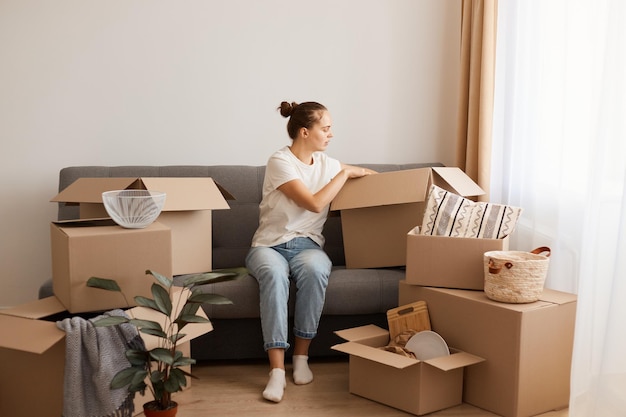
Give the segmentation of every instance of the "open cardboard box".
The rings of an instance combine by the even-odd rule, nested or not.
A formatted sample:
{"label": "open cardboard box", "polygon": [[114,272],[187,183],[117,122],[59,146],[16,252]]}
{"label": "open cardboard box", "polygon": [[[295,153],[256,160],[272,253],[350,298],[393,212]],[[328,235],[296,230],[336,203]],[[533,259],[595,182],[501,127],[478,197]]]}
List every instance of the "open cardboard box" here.
{"label": "open cardboard box", "polygon": [[430,186],[434,184],[456,194],[467,197],[481,195],[485,192],[461,170],[455,167],[430,167],[381,173],[349,180],[331,203],[331,210],[340,211],[347,268],[370,268],[402,266],[406,265],[406,234],[417,225],[421,225]]}
{"label": "open cardboard box", "polygon": [[172,251],[173,273],[177,275],[212,271],[212,210],[229,209],[226,199],[235,199],[225,189],[207,177],[187,177],[183,178],[151,177],[107,178],[80,178],[60,192],[50,201],[74,205],[79,205],[80,219],[108,217],[102,201],[102,192],[126,189],[142,189],[165,192],[166,200],[158,221],[172,229]]}
{"label": "open cardboard box", "polygon": [[50,226],[53,280],[53,293],[70,313],[101,311],[118,308],[135,305],[132,297],[126,300],[118,293],[87,287],[86,282],[92,276],[117,280],[125,294],[151,296],[151,286],[154,280],[147,277],[145,271],[149,269],[172,277],[171,229],[159,222],[155,222],[143,229],[126,229],[118,226],[110,220],[97,220],[53,222]]}
{"label": "open cardboard box", "polygon": [[498,239],[471,238],[428,235],[421,235],[417,228],[410,231],[407,235],[406,268],[406,282],[415,285],[480,290],[484,290],[484,253],[488,251],[496,251],[509,250],[509,237]]}
{"label": "open cardboard box", "polygon": [[[4,375],[0,382],[0,416],[21,417],[46,416],[61,416],[63,407],[63,393],[65,358],[65,333],[57,327],[55,321],[61,317],[65,311],[64,307],[56,297],[49,297],[44,299],[8,309],[0,310],[0,332],[4,335],[0,340],[0,375]],[[193,323],[184,328],[186,335],[180,342],[180,351],[188,351],[190,340],[213,330],[211,323]],[[142,307],[136,307],[126,311],[131,316],[162,322],[162,318],[158,313]],[[136,415],[142,412],[141,405],[152,399],[148,392],[145,397],[137,395],[135,399]],[[157,339],[153,336],[141,334],[148,349],[156,347]],[[197,314],[206,316],[200,308]]]}
{"label": "open cardboard box", "polygon": [[411,285],[401,280],[399,288],[399,303],[422,301],[427,303],[433,329],[452,345],[485,358],[485,362],[466,369],[463,401],[505,417],[527,417],[568,407],[569,402],[570,372],[572,353],[577,299],[576,295],[553,290],[545,289],[539,301],[525,304],[502,303],[488,299],[483,291],[437,288]]}
{"label": "open cardboard box", "polygon": [[418,415],[426,414],[462,403],[463,373],[465,367],[481,362],[482,358],[451,348],[451,355],[422,361],[379,349],[389,344],[389,332],[374,325],[368,325],[335,332],[347,342],[333,346],[332,349],[349,354],[349,389],[351,393]]}

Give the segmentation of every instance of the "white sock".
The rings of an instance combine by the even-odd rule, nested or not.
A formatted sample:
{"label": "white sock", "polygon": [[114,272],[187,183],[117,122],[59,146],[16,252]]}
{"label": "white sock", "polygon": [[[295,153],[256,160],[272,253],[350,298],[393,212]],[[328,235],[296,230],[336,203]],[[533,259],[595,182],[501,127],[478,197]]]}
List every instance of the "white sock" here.
{"label": "white sock", "polygon": [[286,383],[285,370],[280,368],[274,368],[269,372],[270,377],[269,381],[263,393],[263,398],[270,401],[277,402],[281,401],[286,387]]}
{"label": "white sock", "polygon": [[303,385],[312,382],[313,378],[313,374],[308,365],[308,356],[304,355],[294,355],[292,359],[293,363],[293,373],[294,383],[298,385]]}

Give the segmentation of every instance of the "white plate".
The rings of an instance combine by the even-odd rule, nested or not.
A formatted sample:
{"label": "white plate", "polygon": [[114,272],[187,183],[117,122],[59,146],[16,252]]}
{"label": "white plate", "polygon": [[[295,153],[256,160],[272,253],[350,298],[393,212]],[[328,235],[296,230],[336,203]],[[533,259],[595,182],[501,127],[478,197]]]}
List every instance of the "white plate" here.
{"label": "white plate", "polygon": [[409,339],[406,345],[406,349],[414,353],[419,360],[426,360],[442,356],[446,356],[450,354],[448,346],[444,339],[436,332],[426,330],[417,333]]}

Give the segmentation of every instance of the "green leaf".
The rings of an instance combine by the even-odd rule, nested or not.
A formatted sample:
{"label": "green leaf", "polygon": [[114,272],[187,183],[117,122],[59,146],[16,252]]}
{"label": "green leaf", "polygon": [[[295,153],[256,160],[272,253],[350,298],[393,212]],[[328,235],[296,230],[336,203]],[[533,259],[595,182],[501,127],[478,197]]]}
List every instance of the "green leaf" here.
{"label": "green leaf", "polygon": [[127,323],[130,321],[128,318],[121,316],[108,316],[93,321],[93,325],[96,327],[101,327],[112,326]]}
{"label": "green leaf", "polygon": [[248,274],[247,268],[239,267],[241,268],[227,268],[190,276],[183,281],[183,286],[188,287],[212,283],[216,283],[235,280],[240,278]]}
{"label": "green leaf", "polygon": [[233,302],[228,298],[218,294],[206,293],[200,293],[196,294],[194,293],[189,297],[188,302],[199,303],[205,303],[209,304],[218,305],[233,304]]}
{"label": "green leaf", "polygon": [[140,366],[145,367],[149,360],[150,359],[148,351],[133,349],[129,349],[125,351],[125,355],[129,362],[134,366]]}
{"label": "green leaf", "polygon": [[157,371],[153,371],[150,378],[151,383],[154,384],[159,385],[164,378],[165,378],[165,374],[163,372]]}
{"label": "green leaf", "polygon": [[146,371],[142,372],[138,372],[133,379],[127,389],[131,392],[136,392],[143,391],[145,390],[147,386],[145,382],[145,377],[149,374],[147,373],[149,372]]}
{"label": "green leaf", "polygon": [[186,334],[181,333],[177,333],[170,336],[169,340],[170,340],[172,344],[177,344],[178,341],[186,336]]}
{"label": "green leaf", "polygon": [[197,303],[186,303],[181,310],[179,314],[179,317],[185,315],[195,315],[199,309],[201,304]]}
{"label": "green leaf", "polygon": [[143,374],[144,379],[147,372],[143,367],[131,366],[120,371],[114,376],[112,380],[110,385],[112,389],[117,389],[125,387],[129,385],[135,378],[137,373]]}
{"label": "green leaf", "polygon": [[[199,379],[199,377],[189,372],[185,371],[185,369],[183,368],[176,368],[180,371],[184,373],[183,374],[187,377],[189,377],[193,379]],[[195,359],[194,362],[195,364]]]}
{"label": "green leaf", "polygon": [[133,324],[136,327],[140,329],[154,329],[158,330],[163,331],[161,324],[157,322],[151,320],[135,319],[131,319],[129,324]]}
{"label": "green leaf", "polygon": [[165,381],[164,386],[165,390],[171,393],[177,392],[181,390],[187,383],[184,373],[177,369],[172,369],[169,378]]}
{"label": "green leaf", "polygon": [[168,291],[161,286],[157,284],[153,284],[151,288],[152,294],[153,296],[159,311],[169,317],[172,312],[172,304],[170,296]]}
{"label": "green leaf", "polygon": [[101,278],[97,277],[90,277],[87,282],[87,286],[90,287],[97,288],[109,291],[121,292],[121,289],[116,281],[112,279]]}
{"label": "green leaf", "polygon": [[146,274],[152,275],[161,285],[168,289],[173,285],[173,279],[170,278],[157,272],[150,270],[146,270]]}
{"label": "green leaf", "polygon": [[168,336],[167,333],[161,330],[157,329],[145,328],[138,330],[142,333],[155,336],[160,338],[167,339]]}
{"label": "green leaf", "polygon": [[204,317],[195,315],[185,315],[181,314],[175,321],[175,322],[178,326],[179,331],[183,329],[187,324],[198,323],[210,323],[210,321]]}
{"label": "green leaf", "polygon": [[172,365],[174,360],[171,353],[168,349],[162,348],[156,348],[150,351],[150,356],[155,360],[160,361],[168,365]]}
{"label": "green leaf", "polygon": [[[185,323],[187,324],[192,323],[208,323],[211,321],[206,318],[201,316],[195,315],[186,315],[179,318],[180,322],[181,323]],[[178,320],[177,323],[179,323]]]}
{"label": "green leaf", "polygon": [[154,300],[141,296],[135,296],[134,299],[137,304],[138,305],[144,307],[149,308],[158,312],[160,312],[156,303]]}
{"label": "green leaf", "polygon": [[182,358],[176,360],[173,365],[175,367],[179,367],[183,366],[192,365],[196,363],[196,360],[191,358],[185,357],[180,357]]}

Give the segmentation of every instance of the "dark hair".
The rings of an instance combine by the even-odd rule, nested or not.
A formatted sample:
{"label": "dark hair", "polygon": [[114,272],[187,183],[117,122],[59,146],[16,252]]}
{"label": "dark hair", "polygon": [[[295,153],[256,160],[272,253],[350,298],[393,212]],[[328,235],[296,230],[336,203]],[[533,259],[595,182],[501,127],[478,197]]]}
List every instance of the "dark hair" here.
{"label": "dark hair", "polygon": [[302,127],[309,129],[322,118],[323,111],[327,111],[327,108],[321,104],[316,102],[304,102],[299,104],[294,102],[283,101],[278,109],[283,117],[289,117],[289,120],[287,124],[287,129],[290,139],[296,139],[298,132]]}

